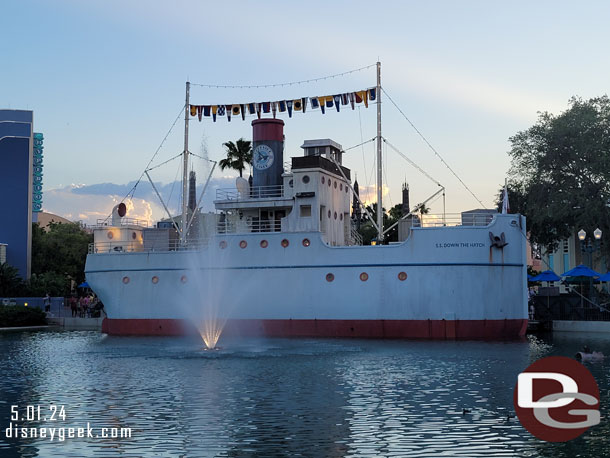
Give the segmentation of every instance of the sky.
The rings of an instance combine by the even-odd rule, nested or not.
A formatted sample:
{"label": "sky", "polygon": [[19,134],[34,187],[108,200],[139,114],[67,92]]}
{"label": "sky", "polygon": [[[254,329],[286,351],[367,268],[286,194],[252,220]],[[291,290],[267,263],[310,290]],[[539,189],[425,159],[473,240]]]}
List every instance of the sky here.
{"label": "sky", "polygon": [[[534,124],[540,112],[560,113],[573,95],[588,98],[606,94],[610,63],[607,58],[609,3],[600,1],[424,1],[265,1],[251,2],[92,0],[4,1],[0,7],[0,108],[33,109],[35,131],[44,133],[44,210],[92,224],[128,194],[154,156],[152,166],[178,155],[183,149],[184,125],[180,117],[185,98],[185,81],[192,81],[191,104],[243,103],[350,92],[376,85],[375,68],[314,82],[269,88],[233,89],[211,88],[196,85],[266,85],[315,79],[364,67],[381,61],[382,88],[475,195],[466,190],[383,93],[382,98],[383,137],[446,188],[446,211],[452,213],[492,205],[510,167],[510,137]],[[376,136],[376,109],[371,105],[353,110],[308,111],[285,119],[285,158],[303,155],[300,146],[305,139],[331,138],[347,149]],[[213,121],[190,122],[189,151],[218,162],[224,155],[223,142],[251,137],[251,118]],[[384,208],[400,203],[402,182],[409,182],[412,203],[424,201],[439,188],[390,148],[384,150]],[[374,143],[346,152],[344,162],[365,190],[374,188]],[[171,209],[179,207],[179,161],[175,160],[150,172]],[[165,217],[152,188],[139,183],[127,216],[149,219]],[[233,187],[236,173],[216,170],[203,206],[209,211],[217,187]],[[193,164],[201,184],[209,170],[208,162],[196,157]],[[442,199],[432,202],[432,213],[442,212]]]}

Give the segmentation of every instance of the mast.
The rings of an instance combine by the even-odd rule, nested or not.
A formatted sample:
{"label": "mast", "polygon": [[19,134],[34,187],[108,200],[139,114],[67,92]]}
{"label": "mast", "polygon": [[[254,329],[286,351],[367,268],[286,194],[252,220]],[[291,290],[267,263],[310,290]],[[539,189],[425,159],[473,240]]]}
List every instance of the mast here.
{"label": "mast", "polygon": [[377,239],[378,243],[383,243],[383,225],[382,188],[383,184],[382,179],[382,148],[381,125],[381,63],[377,61],[377,84],[376,88],[377,108],[377,178],[376,182],[377,186],[377,219],[378,235]]}
{"label": "mast", "polygon": [[180,239],[183,246],[186,244],[186,233],[188,217],[187,219],[188,185],[188,144],[189,122],[189,112],[190,108],[189,104],[190,92],[190,82],[186,81],[185,122],[184,144],[183,159],[183,167],[182,190],[182,207],[181,228]]}

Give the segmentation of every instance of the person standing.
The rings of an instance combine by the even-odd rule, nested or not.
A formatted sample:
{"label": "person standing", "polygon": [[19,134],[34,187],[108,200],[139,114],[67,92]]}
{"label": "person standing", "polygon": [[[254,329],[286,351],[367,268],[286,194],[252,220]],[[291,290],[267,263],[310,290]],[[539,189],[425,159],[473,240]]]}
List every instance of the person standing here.
{"label": "person standing", "polygon": [[47,291],[46,295],[43,300],[45,311],[46,312],[50,312],[51,304],[51,299],[49,294]]}

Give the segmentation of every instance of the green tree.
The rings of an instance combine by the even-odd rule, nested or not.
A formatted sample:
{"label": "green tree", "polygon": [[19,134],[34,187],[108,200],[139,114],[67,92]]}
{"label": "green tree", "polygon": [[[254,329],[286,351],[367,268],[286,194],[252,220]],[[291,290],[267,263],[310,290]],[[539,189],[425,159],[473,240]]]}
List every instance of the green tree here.
{"label": "green tree", "polygon": [[19,274],[18,269],[5,262],[5,263],[0,264],[0,297],[20,296],[23,290],[23,282]]}
{"label": "green tree", "polygon": [[[49,232],[45,231],[35,223],[32,234],[32,276],[29,285],[33,292],[45,294],[52,291],[58,293],[61,288],[65,294],[69,293],[70,280],[80,283],[85,280],[84,269],[89,243],[93,243],[93,236],[85,231],[76,223],[56,223],[52,222],[49,226]],[[49,291],[43,291],[48,287]]]}
{"label": "green tree", "polygon": [[219,161],[219,165],[222,171],[228,168],[239,171],[240,177],[242,177],[243,171],[252,161],[252,153],[251,142],[241,138],[235,142],[230,141],[223,144],[223,145],[227,154],[226,158]]}
{"label": "green tree", "polygon": [[[582,227],[590,235],[597,226],[603,230],[605,235],[610,235],[610,216],[608,205],[610,198],[610,99],[606,96],[589,99],[572,98],[566,111],[558,115],[541,113],[536,124],[510,138],[511,148],[509,152],[511,163],[509,174],[512,191],[509,195],[511,210],[523,212],[527,218],[532,241],[549,248],[556,248],[559,241],[567,238]],[[606,255],[610,254],[610,243],[605,243],[604,248]]]}

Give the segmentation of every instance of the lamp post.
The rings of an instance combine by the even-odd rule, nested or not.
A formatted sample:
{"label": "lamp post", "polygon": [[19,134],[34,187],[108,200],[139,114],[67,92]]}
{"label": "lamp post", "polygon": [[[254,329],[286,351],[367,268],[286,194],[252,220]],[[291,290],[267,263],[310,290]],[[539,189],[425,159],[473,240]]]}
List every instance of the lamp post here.
{"label": "lamp post", "polygon": [[580,241],[581,249],[581,253],[589,253],[589,267],[593,270],[593,265],[592,256],[593,252],[600,250],[600,246],[602,234],[602,230],[597,227],[593,233],[594,242],[591,237],[587,238],[586,230],[582,229],[577,234]]}

